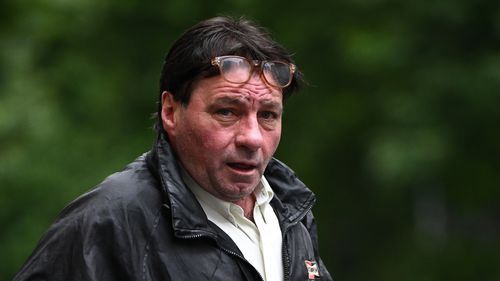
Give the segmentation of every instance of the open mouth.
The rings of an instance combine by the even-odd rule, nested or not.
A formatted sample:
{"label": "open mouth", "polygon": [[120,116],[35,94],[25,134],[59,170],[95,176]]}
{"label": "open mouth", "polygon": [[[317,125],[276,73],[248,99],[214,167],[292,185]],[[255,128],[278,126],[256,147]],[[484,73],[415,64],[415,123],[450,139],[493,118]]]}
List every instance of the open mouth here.
{"label": "open mouth", "polygon": [[256,165],[241,163],[228,163],[228,166],[235,170],[244,172],[248,172],[253,170],[256,169]]}

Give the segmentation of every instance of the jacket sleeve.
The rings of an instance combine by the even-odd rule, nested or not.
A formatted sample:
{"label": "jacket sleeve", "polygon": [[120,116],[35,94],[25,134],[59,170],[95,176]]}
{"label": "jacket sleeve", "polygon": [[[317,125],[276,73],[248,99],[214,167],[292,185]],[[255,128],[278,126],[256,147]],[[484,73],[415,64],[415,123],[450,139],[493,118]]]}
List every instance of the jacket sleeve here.
{"label": "jacket sleeve", "polygon": [[319,267],[319,273],[322,281],[323,280],[331,281],[333,280],[330,273],[329,272],[322,260],[319,254],[318,238],[316,221],[315,220],[313,215],[311,211],[303,220],[304,225],[305,225],[309,232],[310,237],[314,246],[315,257]]}
{"label": "jacket sleeve", "polygon": [[116,212],[111,212],[109,206],[114,202],[105,202],[109,205],[99,204],[89,204],[93,207],[81,207],[88,198],[80,198],[65,209],[57,221],[52,225],[39,242],[36,248],[18,273],[14,278],[14,281],[40,280],[63,281],[71,280],[76,281],[89,281],[105,280],[109,281],[120,280],[135,280],[139,271],[130,260],[134,255],[132,241],[127,234],[123,234],[122,225],[117,223],[118,218]]}

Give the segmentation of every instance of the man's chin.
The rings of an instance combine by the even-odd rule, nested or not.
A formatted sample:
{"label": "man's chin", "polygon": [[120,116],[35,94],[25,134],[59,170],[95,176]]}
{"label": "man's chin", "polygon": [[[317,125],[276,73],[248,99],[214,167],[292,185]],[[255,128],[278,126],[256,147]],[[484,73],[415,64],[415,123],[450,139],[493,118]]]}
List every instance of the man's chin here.
{"label": "man's chin", "polygon": [[258,181],[246,182],[233,182],[229,184],[228,183],[225,187],[221,187],[226,198],[222,198],[222,199],[230,201],[237,201],[251,195],[259,184],[260,184],[260,180],[256,180]]}

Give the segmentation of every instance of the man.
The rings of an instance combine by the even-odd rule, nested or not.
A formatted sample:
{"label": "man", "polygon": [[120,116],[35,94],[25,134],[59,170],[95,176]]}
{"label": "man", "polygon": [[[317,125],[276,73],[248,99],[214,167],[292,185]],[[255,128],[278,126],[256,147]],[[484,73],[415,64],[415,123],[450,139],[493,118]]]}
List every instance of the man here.
{"label": "man", "polygon": [[272,157],[280,141],[283,100],[298,89],[300,74],[285,49],[275,42],[259,27],[249,21],[218,17],[201,22],[185,32],[174,44],[166,57],[160,78],[160,100],[157,125],[158,137],[153,149],[130,164],[121,172],[111,175],[104,182],[69,205],[41,240],[35,250],[14,280],[314,280],[332,280],[318,253],[316,228],[311,209],[315,201],[313,193],[282,163]]}

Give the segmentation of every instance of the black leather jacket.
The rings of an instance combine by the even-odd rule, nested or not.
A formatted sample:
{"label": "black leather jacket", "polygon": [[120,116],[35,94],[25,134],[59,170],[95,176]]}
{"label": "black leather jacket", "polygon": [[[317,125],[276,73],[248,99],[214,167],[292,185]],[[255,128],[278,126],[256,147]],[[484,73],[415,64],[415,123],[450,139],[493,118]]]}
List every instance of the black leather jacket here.
{"label": "black leather jacket", "polygon": [[[122,171],[111,175],[98,186],[74,201],[63,210],[60,216],[42,238],[33,253],[15,277],[14,281],[29,280],[75,281],[84,280],[142,280],[190,280],[262,280],[261,276],[244,257],[232,240],[219,228],[208,220],[197,200],[183,182],[174,156],[167,141],[161,135],[153,150],[139,157]],[[276,195],[271,203],[279,219],[283,235],[283,256],[285,280],[302,281],[314,276],[317,280],[332,280],[319,256],[315,223],[311,210],[315,200],[313,193],[298,180],[292,171],[279,161],[272,159],[264,174]],[[318,270],[319,278],[313,273]],[[308,268],[313,272],[308,275]]]}

